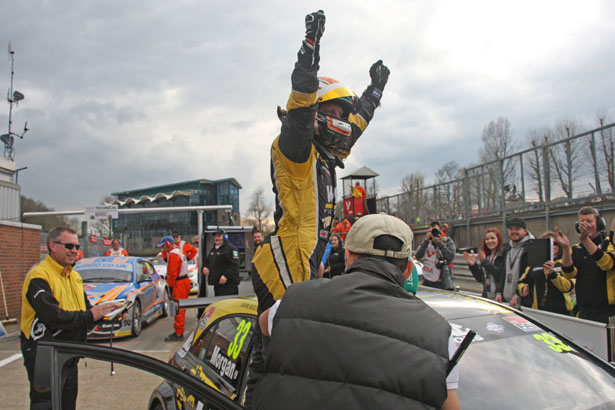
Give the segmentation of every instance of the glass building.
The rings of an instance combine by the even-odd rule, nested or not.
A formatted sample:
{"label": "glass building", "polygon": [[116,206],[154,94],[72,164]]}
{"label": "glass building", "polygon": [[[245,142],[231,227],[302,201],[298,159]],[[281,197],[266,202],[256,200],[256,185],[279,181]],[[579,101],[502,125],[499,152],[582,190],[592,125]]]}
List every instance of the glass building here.
{"label": "glass building", "polygon": [[[239,205],[239,190],[243,187],[233,178],[218,180],[200,179],[165,185],[143,188],[120,192],[110,194],[118,198],[110,204],[117,204],[120,209],[133,208],[172,207],[210,205],[232,205],[232,212],[218,211],[204,212],[203,225],[217,225],[224,226],[237,224],[240,220]],[[180,231],[184,240],[191,242],[193,236],[198,234],[196,212],[176,212],[168,213],[121,214],[118,219],[113,219],[113,237],[122,240],[122,246],[132,253],[137,254],[155,253],[155,246],[164,235],[169,235],[174,231]]]}

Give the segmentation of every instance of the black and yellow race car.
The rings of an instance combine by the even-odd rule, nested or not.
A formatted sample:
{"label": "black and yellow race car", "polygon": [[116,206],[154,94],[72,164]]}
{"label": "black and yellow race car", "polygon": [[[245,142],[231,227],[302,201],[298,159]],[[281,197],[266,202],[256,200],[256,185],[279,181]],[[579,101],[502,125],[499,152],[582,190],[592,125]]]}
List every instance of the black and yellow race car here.
{"label": "black and yellow race car", "polygon": [[[521,312],[486,299],[465,294],[419,287],[418,296],[449,321],[456,343],[459,344],[471,328],[477,334],[460,363],[460,378],[458,392],[461,405],[463,409],[544,409],[548,408],[615,409],[615,368],[607,362]],[[239,404],[243,401],[252,346],[253,329],[256,324],[257,304],[255,298],[235,298],[217,301],[206,309],[197,327],[170,359],[170,364]],[[151,394],[148,410],[197,410],[215,407],[211,403],[197,399],[198,393],[166,379]],[[399,366],[403,363],[388,363],[384,366]]]}

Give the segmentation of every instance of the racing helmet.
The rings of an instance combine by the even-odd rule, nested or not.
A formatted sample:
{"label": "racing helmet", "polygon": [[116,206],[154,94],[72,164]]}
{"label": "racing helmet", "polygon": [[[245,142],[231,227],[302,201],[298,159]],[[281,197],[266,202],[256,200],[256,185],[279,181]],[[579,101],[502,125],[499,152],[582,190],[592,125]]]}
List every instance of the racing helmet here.
{"label": "racing helmet", "polygon": [[330,102],[334,102],[340,105],[343,110],[342,118],[336,118],[324,113],[319,110],[316,115],[315,134],[315,140],[330,150],[333,155],[342,159],[346,158],[350,152],[353,143],[352,138],[352,128],[347,119],[349,115],[352,111],[356,94],[349,88],[337,80],[327,77],[319,77],[319,87],[317,93],[317,100],[319,104]]}

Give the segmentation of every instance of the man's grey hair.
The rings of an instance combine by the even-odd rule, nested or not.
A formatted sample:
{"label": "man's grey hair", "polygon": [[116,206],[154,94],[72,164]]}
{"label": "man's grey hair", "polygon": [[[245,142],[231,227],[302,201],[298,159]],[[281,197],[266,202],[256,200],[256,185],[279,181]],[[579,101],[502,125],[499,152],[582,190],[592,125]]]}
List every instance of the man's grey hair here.
{"label": "man's grey hair", "polygon": [[71,234],[77,234],[77,232],[73,229],[69,227],[64,227],[60,226],[53,229],[48,233],[47,242],[58,242],[63,232],[67,232]]}

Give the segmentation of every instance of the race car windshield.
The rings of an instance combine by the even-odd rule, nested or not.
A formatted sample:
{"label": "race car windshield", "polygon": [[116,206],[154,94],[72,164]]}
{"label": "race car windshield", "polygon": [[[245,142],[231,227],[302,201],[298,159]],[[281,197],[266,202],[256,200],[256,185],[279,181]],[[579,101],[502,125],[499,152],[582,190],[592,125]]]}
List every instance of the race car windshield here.
{"label": "race car windshield", "polygon": [[488,336],[471,345],[461,361],[459,396],[465,408],[530,409],[554,408],[597,409],[615,409],[615,392],[612,372],[600,366],[585,353],[563,343],[553,333],[546,331],[538,331],[519,336],[498,338]]}
{"label": "race car windshield", "polygon": [[82,278],[84,283],[118,282],[132,282],[132,272],[122,270],[102,269],[88,269],[86,270],[78,270]]}

